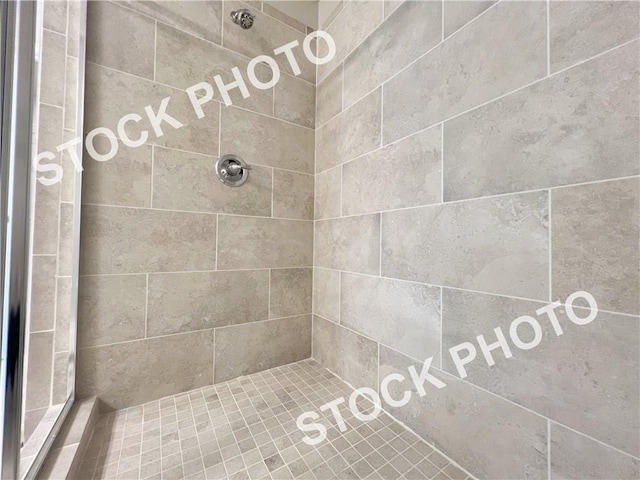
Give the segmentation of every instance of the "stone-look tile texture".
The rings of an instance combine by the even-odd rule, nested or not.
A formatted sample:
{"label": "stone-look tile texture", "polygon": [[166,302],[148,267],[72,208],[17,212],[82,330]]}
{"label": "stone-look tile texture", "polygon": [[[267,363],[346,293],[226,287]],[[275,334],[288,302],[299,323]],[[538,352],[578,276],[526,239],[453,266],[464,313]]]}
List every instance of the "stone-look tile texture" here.
{"label": "stone-look tile texture", "polygon": [[462,27],[467,23],[482,13],[491,6],[497,2],[495,1],[473,0],[474,1],[464,0],[446,0],[443,2],[444,10],[444,20],[443,24],[444,30],[444,37],[448,37]]}
{"label": "stone-look tile texture", "polygon": [[313,281],[313,269],[309,268],[302,268],[298,269],[275,269],[271,270],[270,286],[270,318],[278,318],[304,314],[310,312],[312,307]]}
{"label": "stone-look tile texture", "polygon": [[321,268],[314,268],[313,287],[313,313],[331,321],[338,322],[340,314],[340,272],[336,270],[332,270]]}

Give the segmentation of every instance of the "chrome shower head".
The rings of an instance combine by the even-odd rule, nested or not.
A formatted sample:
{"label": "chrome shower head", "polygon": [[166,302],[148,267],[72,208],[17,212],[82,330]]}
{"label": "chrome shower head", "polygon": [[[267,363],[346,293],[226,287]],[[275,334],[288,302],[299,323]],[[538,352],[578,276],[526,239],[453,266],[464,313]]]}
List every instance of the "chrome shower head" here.
{"label": "chrome shower head", "polygon": [[234,23],[240,25],[243,29],[247,29],[251,28],[254,22],[255,17],[249,10],[245,9],[239,9],[241,10],[232,11],[230,15]]}

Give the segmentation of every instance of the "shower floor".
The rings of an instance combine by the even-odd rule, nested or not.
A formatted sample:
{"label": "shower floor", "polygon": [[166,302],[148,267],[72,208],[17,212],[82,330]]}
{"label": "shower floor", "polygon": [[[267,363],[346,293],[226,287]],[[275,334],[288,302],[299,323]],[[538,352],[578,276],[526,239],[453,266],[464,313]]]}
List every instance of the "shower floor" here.
{"label": "shower floor", "polygon": [[[338,378],[312,360],[305,360],[134,407],[102,415],[98,420],[78,476],[82,479],[217,479],[414,479],[461,480],[469,478],[468,474],[383,412],[375,420],[363,422],[355,418],[346,407],[340,409],[349,428],[343,433],[336,428],[331,414],[319,412],[319,406],[342,396],[348,397],[353,390]],[[313,447],[303,442],[295,421],[299,414],[311,410],[323,415],[319,421],[328,427],[328,439]]]}

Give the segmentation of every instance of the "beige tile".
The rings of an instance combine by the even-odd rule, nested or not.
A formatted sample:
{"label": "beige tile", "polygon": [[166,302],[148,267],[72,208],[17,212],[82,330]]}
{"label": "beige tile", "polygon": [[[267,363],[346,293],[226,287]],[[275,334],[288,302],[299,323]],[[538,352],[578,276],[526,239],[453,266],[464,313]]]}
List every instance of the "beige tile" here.
{"label": "beige tile", "polygon": [[[389,143],[439,122],[529,83],[546,75],[546,6],[544,2],[530,1],[502,2],[447,41],[435,48],[384,85],[384,142]],[[503,25],[503,28],[496,29],[496,25]]]}
{"label": "beige tile", "polygon": [[198,154],[155,147],[153,162],[153,208],[249,215],[270,216],[272,196],[272,168],[253,166],[246,183],[239,188],[235,188],[224,185],[215,174],[215,165],[217,158]]}
{"label": "beige tile", "polygon": [[311,313],[312,307],[312,296],[313,270],[310,268],[301,268],[299,269],[277,269],[271,270],[270,291],[270,318],[277,318]]}
{"label": "beige tile", "polygon": [[314,268],[313,285],[313,313],[331,321],[339,322],[340,308],[340,272],[335,270],[331,270],[320,268]]}
{"label": "beige tile", "polygon": [[55,305],[56,273],[56,255],[51,255],[41,256],[31,256],[32,268],[32,276],[30,281],[31,291],[31,297],[29,321],[29,327],[31,332],[50,330],[54,327]]}
{"label": "beige tile", "polygon": [[215,382],[221,382],[231,379],[277,366],[283,365],[310,357],[311,353],[311,315],[305,315],[297,317],[273,320],[251,324],[226,327],[215,330]]}
{"label": "beige tile", "polygon": [[425,384],[426,396],[420,397],[411,382],[407,368],[413,364],[419,373],[422,366],[401,354],[380,346],[380,379],[394,373],[403,375],[407,380],[401,383],[391,382],[389,391],[393,399],[402,398],[402,392],[410,389],[412,394],[410,402],[404,406],[395,408],[385,404],[387,411],[445,454],[450,455],[474,476],[480,478],[547,478],[547,423],[546,419],[480,389],[457,378],[431,368],[429,372],[447,385],[440,390],[428,383]]}
{"label": "beige tile", "polygon": [[330,25],[340,12],[343,8],[344,4],[344,0],[320,0],[318,6],[318,19],[319,27],[323,29]]}
{"label": "beige tile", "polygon": [[441,131],[440,127],[434,127],[347,163],[343,167],[342,190],[342,211],[344,215],[350,215],[430,204],[440,202],[442,186]]}
{"label": "beige tile", "polygon": [[392,14],[405,0],[383,0],[384,4],[384,14],[385,18]]}
{"label": "beige tile", "polygon": [[442,2],[415,0],[406,0],[361,44],[344,60],[344,106],[348,107],[440,42],[442,37]]}
{"label": "beige tile", "polygon": [[312,260],[313,222],[307,221],[243,217],[220,215],[218,222],[218,235],[219,269],[295,267],[311,266]]}
{"label": "beige tile", "polygon": [[[448,349],[482,334],[489,344],[497,340],[493,328],[500,327],[507,337],[513,357],[507,359],[499,348],[493,354],[496,364],[489,368],[478,347],[478,358],[464,367],[468,374],[465,380],[574,429],[635,455],[640,452],[640,442],[637,433],[640,428],[640,415],[637,406],[640,401],[639,387],[640,369],[640,323],[637,318],[600,312],[589,325],[577,326],[570,321],[563,308],[556,309],[557,317],[564,334],[557,337],[545,313],[537,316],[536,311],[547,303],[536,302],[444,289],[443,294],[443,367],[454,376],[458,373]],[[522,351],[510,340],[509,327],[512,321],[524,315],[536,317],[544,334],[540,344],[530,350]],[[517,329],[522,340],[531,341],[534,336],[531,327],[524,324]],[[611,375],[620,365],[624,365],[625,375]],[[576,311],[578,315],[586,317],[588,311]]]}
{"label": "beige tile", "polygon": [[44,2],[43,19],[43,25],[45,29],[52,30],[59,33],[65,34],[67,29],[67,0],[48,0]]}
{"label": "beige tile", "polygon": [[318,127],[322,125],[330,119],[342,111],[342,92],[343,72],[342,68],[336,68],[321,82],[317,85],[316,120],[316,124]]}
{"label": "beige tile", "polygon": [[314,128],[315,124],[316,86],[303,80],[287,75],[282,75],[279,81],[274,88],[274,115],[275,117],[307,127]]}
{"label": "beige tile", "polygon": [[[415,283],[346,273],[342,273],[340,283],[341,287],[340,300],[340,323],[396,350],[418,359],[423,359],[433,356],[438,356],[440,351],[440,288]],[[434,365],[439,365],[439,361],[435,360]]]}
{"label": "beige tile", "polygon": [[81,12],[81,2],[72,1],[67,3],[68,12],[67,35],[67,55],[72,56],[77,58],[79,54],[80,38]]}
{"label": "beige tile", "polygon": [[638,43],[636,42],[524,89],[518,92],[462,115],[444,124],[444,147],[446,168],[444,173],[445,201],[556,186],[638,174],[640,170],[637,159],[640,154],[638,112],[640,91],[638,85]]}
{"label": "beige tile", "polygon": [[552,272],[553,298],[565,300],[568,295],[578,290],[586,290],[596,298],[600,309],[618,312],[638,314],[640,310],[640,299],[638,295],[640,288],[640,248],[637,241],[640,236],[640,180],[636,178],[552,190]]}
{"label": "beige tile", "polygon": [[[57,277],[56,305],[56,322],[54,336],[54,350],[56,353],[63,352],[68,352],[70,349],[71,337],[72,333],[71,328],[71,323],[73,312],[72,305],[76,305],[77,299],[72,292],[72,277]],[[74,326],[74,336],[76,326]]]}
{"label": "beige tile", "polygon": [[331,218],[341,216],[341,189],[342,167],[335,167],[315,175],[315,204],[314,213],[316,219]]}
{"label": "beige tile", "polygon": [[303,33],[306,33],[306,25],[300,21],[299,21],[284,13],[278,9],[268,3],[264,2],[262,11],[272,17]]}
{"label": "beige tile", "polygon": [[474,1],[460,0],[446,0],[443,2],[444,8],[444,34],[445,38],[451,35],[470,21],[482,13],[496,2],[492,1],[472,0]]}
{"label": "beige tile", "polygon": [[317,221],[315,225],[314,251],[314,266],[378,275],[380,270],[380,215],[376,214]]}
{"label": "beige tile", "polygon": [[265,271],[244,271],[150,274],[149,279],[147,336],[157,336],[189,331],[206,329],[229,325],[268,319],[269,285],[269,272]]}
{"label": "beige tile", "polygon": [[314,131],[306,128],[232,107],[222,107],[221,154],[233,153],[240,156],[249,164],[257,164],[308,173],[313,173],[313,165]]}
{"label": "beige tile", "polygon": [[314,220],[314,176],[312,175],[286,171],[284,170],[274,169],[273,174],[273,217],[309,220]]}
{"label": "beige tile", "polygon": [[145,338],[145,321],[147,292],[146,281],[146,275],[110,275],[108,276],[84,276],[80,278],[78,309],[78,346],[82,348],[116,343]]}
{"label": "beige tile", "polygon": [[24,403],[26,410],[32,410],[40,408],[48,407],[50,404],[52,381],[53,343],[53,331],[47,332],[38,332],[29,334],[26,340],[29,344],[29,351],[25,375],[26,377],[26,398]]}
{"label": "beige tile", "polygon": [[369,387],[377,391],[378,367],[377,369],[378,344],[372,340],[351,331],[330,321],[314,315],[313,322],[313,356],[319,363],[356,388],[363,387]]}
{"label": "beige tile", "polygon": [[125,208],[84,205],[83,209],[82,222],[82,239],[81,272],[85,274],[108,273],[129,273],[192,270],[210,270],[215,268],[216,215]]}
{"label": "beige tile", "polygon": [[599,2],[595,1],[565,2],[554,0],[550,2],[549,14],[550,56],[551,71],[558,71],[637,37],[640,33],[640,27],[637,20],[640,15],[640,3],[633,1]]}
{"label": "beige tile", "polygon": [[[58,275],[68,277],[75,275],[74,268],[74,254],[77,248],[74,244],[76,240],[76,231],[80,229],[80,225],[77,225],[74,219],[74,204],[66,203],[61,203],[60,208],[59,243],[57,252],[58,258]],[[81,208],[78,204],[77,208]]]}
{"label": "beige tile", "polygon": [[54,365],[52,385],[52,405],[58,405],[63,404],[67,399],[69,394],[68,389],[68,381],[70,365],[70,356],[69,352],[61,352],[59,353],[55,353],[54,358]]}
{"label": "beige tile", "polygon": [[[75,200],[75,195],[76,189],[80,187],[80,179],[85,179],[84,174],[77,171],[70,154],[66,152],[59,154],[63,172],[63,176],[60,182],[60,198],[61,202],[73,203]],[[65,143],[75,139],[75,131],[65,130],[63,132],[63,140]]]}
{"label": "beige tile", "polygon": [[376,149],[380,146],[381,132],[381,119],[382,93],[381,89],[377,89],[330,121],[317,130],[316,143],[316,172],[321,172],[335,166]]}
{"label": "beige tile", "polygon": [[169,395],[211,384],[213,379],[213,332],[195,332],[83,349],[78,352],[77,390],[79,398],[97,395],[108,409],[117,409],[140,404]]}
{"label": "beige tile", "polygon": [[530,193],[382,213],[382,275],[427,283],[530,298],[548,299],[549,292],[548,197],[546,192]]}
{"label": "beige tile", "polygon": [[64,106],[65,70],[65,57],[66,41],[65,36],[48,30],[43,30],[42,49],[40,92],[40,101],[49,105]]}
{"label": "beige tile", "polygon": [[78,128],[82,127],[76,125],[77,119],[77,106],[80,99],[78,89],[79,74],[78,67],[78,59],[67,55],[66,59],[64,91],[64,106],[65,110],[64,115],[64,128],[75,132]]}
{"label": "beige tile", "polygon": [[102,1],[95,1],[88,4],[87,13],[87,61],[150,79],[154,79],[154,50],[155,24],[154,20],[126,9],[112,2]]}
{"label": "beige tile", "polygon": [[552,422],[550,432],[550,456],[551,460],[550,467],[550,479],[575,479],[640,478],[640,461],[615,450]]}

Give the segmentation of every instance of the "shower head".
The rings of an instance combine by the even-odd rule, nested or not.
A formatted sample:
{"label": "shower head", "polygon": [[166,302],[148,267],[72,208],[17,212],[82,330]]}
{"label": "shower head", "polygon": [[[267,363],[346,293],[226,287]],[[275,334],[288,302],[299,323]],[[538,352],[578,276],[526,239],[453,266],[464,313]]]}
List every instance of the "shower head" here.
{"label": "shower head", "polygon": [[255,17],[249,10],[245,9],[239,9],[241,10],[232,11],[230,15],[234,23],[240,25],[243,29],[247,29],[251,28],[254,22]]}

